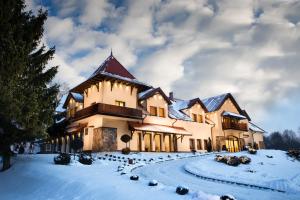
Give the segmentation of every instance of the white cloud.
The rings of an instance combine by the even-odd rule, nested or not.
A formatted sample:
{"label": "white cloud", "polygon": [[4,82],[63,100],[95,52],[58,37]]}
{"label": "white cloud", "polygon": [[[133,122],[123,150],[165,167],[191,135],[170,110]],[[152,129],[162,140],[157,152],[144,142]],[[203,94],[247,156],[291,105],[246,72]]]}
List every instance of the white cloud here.
{"label": "white cloud", "polygon": [[56,45],[57,53],[54,63],[62,65],[57,79],[74,86],[83,80],[83,76],[88,76],[109,54],[111,48],[119,61],[126,67],[135,72],[135,76],[141,80],[162,88],[167,91],[174,90],[176,95],[183,98],[204,97],[227,92],[234,93],[242,107],[246,108],[255,121],[270,123],[266,118],[273,117],[268,113],[279,104],[281,100],[300,91],[299,68],[300,59],[299,55],[300,49],[300,1],[257,1],[247,0],[242,2],[229,0],[220,1],[192,0],[188,2],[179,0],[165,1],[127,1],[117,7],[110,1],[73,1],[59,5],[57,12],[59,16],[50,16],[46,25],[46,42]]}
{"label": "white cloud", "polygon": [[84,5],[84,8],[82,14],[79,18],[80,22],[84,25],[86,25],[90,27],[96,27],[100,25],[102,21],[108,14],[107,8],[108,9],[110,5],[107,0],[100,0],[102,1],[96,0],[87,0]]}

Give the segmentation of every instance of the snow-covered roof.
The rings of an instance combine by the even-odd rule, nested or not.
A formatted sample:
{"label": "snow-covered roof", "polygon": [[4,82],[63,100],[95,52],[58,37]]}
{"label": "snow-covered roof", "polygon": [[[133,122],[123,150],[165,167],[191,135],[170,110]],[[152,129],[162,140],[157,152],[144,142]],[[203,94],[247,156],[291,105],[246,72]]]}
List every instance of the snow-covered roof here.
{"label": "snow-covered roof", "polygon": [[78,102],[82,103],[83,101],[83,95],[78,93],[71,92],[71,94],[76,102]]}
{"label": "snow-covered roof", "polygon": [[206,98],[207,99],[202,99],[203,104],[204,104],[208,111],[211,112],[216,111],[224,101],[226,98],[228,94],[227,92],[226,94],[224,94],[212,97]]}
{"label": "snow-covered roof", "polygon": [[169,98],[162,90],[159,86],[158,88],[151,88],[145,91],[138,94],[139,101],[140,100],[144,100],[155,95],[155,94],[159,93],[169,105],[172,103]]}
{"label": "snow-covered roof", "polygon": [[189,121],[193,121],[189,116],[182,112],[182,109],[186,108],[188,104],[189,101],[181,100],[177,100],[175,101],[171,101],[172,103],[173,104],[169,105],[168,110],[169,112],[169,116],[172,118],[183,120]]}
{"label": "snow-covered roof", "polygon": [[266,133],[266,131],[256,125],[252,122],[249,122],[249,129],[254,132]]}
{"label": "snow-covered roof", "polygon": [[68,95],[66,94],[64,95],[63,95],[59,101],[57,108],[54,110],[57,112],[64,112],[65,110],[63,107],[64,104],[66,100]]}
{"label": "snow-covered roof", "polygon": [[151,88],[149,89],[139,93],[138,96],[139,99],[141,99],[148,95],[150,93],[155,90],[155,88]]}
{"label": "snow-covered roof", "polygon": [[224,111],[222,115],[224,116],[228,116],[240,119],[248,119],[244,116],[236,113],[226,111],[225,112]]}

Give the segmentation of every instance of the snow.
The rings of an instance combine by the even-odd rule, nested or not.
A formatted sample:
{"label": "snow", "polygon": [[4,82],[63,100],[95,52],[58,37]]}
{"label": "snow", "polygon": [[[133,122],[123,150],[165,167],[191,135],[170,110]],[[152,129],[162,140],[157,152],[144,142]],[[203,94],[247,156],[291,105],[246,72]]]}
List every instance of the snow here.
{"label": "snow", "polygon": [[63,95],[59,101],[57,108],[54,110],[57,112],[64,112],[65,110],[63,107],[65,100],[66,102],[67,95],[65,95],[67,94]]}
{"label": "snow", "polygon": [[[233,167],[214,161],[215,154],[170,153],[132,153],[129,155],[124,155],[117,152],[112,153],[106,152],[93,154],[94,161],[92,165],[83,165],[77,161],[73,161],[70,165],[66,166],[53,164],[53,158],[58,154],[52,154],[18,155],[11,169],[0,173],[0,192],[1,200],[17,199],[88,199],[100,199],[113,200],[111,199],[134,200],[140,199],[147,200],[159,199],[170,200],[219,200],[221,195],[231,195],[240,200],[251,199],[272,199],[276,200],[287,199],[299,199],[300,191],[300,162],[294,161],[285,155],[284,151],[266,150],[261,150],[255,155],[251,155],[245,152],[233,153],[238,156],[245,155],[251,157],[252,163],[248,165],[240,165],[237,167]],[[205,180],[199,178],[190,174],[184,170],[188,167],[196,173],[230,180],[250,182],[256,184],[265,184],[271,187],[285,189],[285,193],[255,189]],[[176,187],[184,185],[190,189],[187,195],[182,196],[175,193]],[[133,175],[139,175],[139,181],[131,181],[129,177]],[[152,179],[159,184],[155,187],[147,186]],[[127,163],[128,158],[134,159],[135,164],[131,165]],[[244,171],[248,169],[253,169],[257,173],[251,173]],[[267,158],[266,155],[270,155],[274,158]]]}
{"label": "snow", "polygon": [[[296,194],[300,195],[300,169],[300,162],[294,160],[288,157],[283,151],[273,150],[259,150],[256,155],[252,155],[245,152],[241,152],[230,155],[240,156],[245,155],[251,158],[251,163],[245,165],[241,164],[237,167],[229,166],[223,163],[216,162],[214,159],[214,156],[207,157],[206,159],[202,159],[195,162],[190,162],[184,166],[186,170],[193,173],[198,175],[202,175],[207,177],[233,181],[267,187],[275,189],[284,191],[287,193]],[[267,156],[273,156],[273,158],[268,158]],[[255,171],[253,173],[249,171]]]}
{"label": "snow", "polygon": [[71,93],[71,94],[77,103],[78,102],[83,102],[84,97],[83,96],[83,95],[78,93],[72,92]]}
{"label": "snow", "polygon": [[242,115],[231,112],[226,111],[225,113],[224,111],[222,115],[225,116],[230,116],[235,117],[241,119],[246,119],[246,117]]}
{"label": "snow", "polygon": [[[141,168],[137,168],[134,172],[138,174],[142,178],[150,178],[158,180],[162,184],[175,187],[183,184],[190,188],[191,193],[193,194],[192,199],[196,200],[206,198],[206,194],[211,199],[219,199],[213,195],[221,196],[230,194],[239,200],[252,199],[266,200],[299,199],[300,193],[293,188],[285,193],[242,186],[235,184],[228,184],[216,181],[207,180],[202,179],[191,174],[186,171],[185,168],[192,165],[196,173],[200,173],[199,168],[203,167],[204,170],[200,172],[207,176],[214,174],[217,178],[224,179],[233,174],[235,181],[241,182],[245,178],[251,174],[249,173],[243,177],[235,176],[236,172],[240,174],[244,173],[244,167],[250,167],[251,165],[242,165],[235,167],[228,166],[222,163],[219,163],[213,160],[216,155],[202,154],[204,155],[192,158],[180,159],[157,164],[147,165]],[[293,162],[288,159],[282,151],[262,150],[257,153],[257,158],[253,158],[253,156],[246,153],[246,155],[252,158],[252,161],[255,166],[260,167],[259,163],[262,159],[264,163],[263,167],[265,174],[272,174],[267,171],[272,171],[274,176],[278,176],[283,178],[287,177],[291,177],[290,181],[294,181],[295,185],[299,183],[299,170],[300,162],[297,161]],[[257,176],[252,179],[255,180],[255,184],[263,182],[263,176]],[[264,158],[264,154],[273,155],[274,162],[269,158]],[[245,151],[240,153],[236,153],[236,155],[244,155]],[[205,195],[201,195],[201,192],[205,192]],[[274,185],[269,185],[270,187],[274,187]]]}
{"label": "snow", "polygon": [[223,94],[216,96],[200,100],[204,103],[204,104],[208,111],[211,112],[215,111],[220,105],[226,97],[229,94],[227,93],[225,94]]}
{"label": "snow", "polygon": [[252,122],[249,122],[249,129],[255,132],[259,132],[264,133],[267,132],[256,125]]}
{"label": "snow", "polygon": [[[73,161],[70,165],[54,165],[53,158],[58,154],[51,154],[19,155],[15,158],[16,162],[11,169],[0,173],[0,192],[1,200],[8,200],[12,199],[16,200],[54,199],[79,199],[90,200],[94,199],[117,200],[136,200],[140,199],[147,200],[159,199],[170,200],[187,200],[192,198],[192,194],[183,196],[177,195],[174,187],[170,187],[159,183],[158,186],[152,187],[148,186],[150,179],[143,179],[141,178],[137,181],[131,181],[129,177],[136,173],[130,173],[130,169],[147,163],[142,161],[134,165],[127,166],[127,174],[123,175],[118,170],[118,166],[123,165],[118,161],[118,157],[141,159],[155,159],[151,162],[159,162],[173,158],[177,158],[176,154],[171,155],[164,153],[140,153],[127,155],[123,155],[115,152],[116,153],[104,153],[92,154],[96,161],[91,165],[83,165],[77,161]],[[116,161],[103,160],[98,158],[110,157],[110,155],[117,157]],[[177,154],[181,157],[189,156],[192,154]]]}

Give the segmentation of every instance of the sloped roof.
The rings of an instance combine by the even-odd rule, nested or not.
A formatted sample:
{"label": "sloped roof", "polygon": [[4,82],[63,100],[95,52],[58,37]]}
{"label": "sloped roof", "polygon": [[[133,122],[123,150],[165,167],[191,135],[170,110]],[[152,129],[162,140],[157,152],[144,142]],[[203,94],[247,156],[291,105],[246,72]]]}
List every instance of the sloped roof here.
{"label": "sloped roof", "polygon": [[118,60],[111,54],[98,68],[98,69],[94,71],[90,78],[95,76],[104,72],[117,75],[123,77],[131,79],[137,79],[121,64],[120,64]]}
{"label": "sloped roof", "polygon": [[63,108],[66,108],[68,103],[71,98],[72,98],[76,101],[75,102],[83,103],[83,99],[84,99],[83,95],[78,93],[72,92],[70,92],[67,97],[63,105]]}
{"label": "sloped roof", "polygon": [[266,133],[266,131],[256,125],[252,122],[249,122],[249,129],[254,132]]}
{"label": "sloped roof", "polygon": [[114,81],[123,81],[127,84],[131,84],[137,86],[142,90],[148,89],[152,87],[151,86],[142,82],[138,81],[115,57],[111,54],[92,74],[87,80],[81,83],[75,87],[70,91],[79,93],[78,92],[82,93],[84,89],[85,89],[91,85],[96,83],[104,79],[108,79]]}
{"label": "sloped roof", "polygon": [[217,96],[211,97],[204,99],[202,99],[202,101],[206,107],[209,112],[212,112],[218,110],[222,105],[225,101],[229,93],[225,93],[227,94],[222,94]]}
{"label": "sloped roof", "polygon": [[244,115],[249,121],[251,120],[248,114],[244,114],[247,112],[243,110],[242,110],[234,98],[231,93],[226,93],[217,96],[211,97],[204,99],[202,99],[202,101],[206,107],[209,112],[213,112],[219,109],[221,109],[220,108],[228,98],[230,99],[237,109],[241,115]]}
{"label": "sloped roof", "polygon": [[160,93],[165,100],[169,105],[172,103],[170,100],[165,94],[160,87],[156,88],[151,88],[145,91],[138,94],[139,101],[140,100],[144,100],[149,98],[150,97],[151,97],[157,93]]}

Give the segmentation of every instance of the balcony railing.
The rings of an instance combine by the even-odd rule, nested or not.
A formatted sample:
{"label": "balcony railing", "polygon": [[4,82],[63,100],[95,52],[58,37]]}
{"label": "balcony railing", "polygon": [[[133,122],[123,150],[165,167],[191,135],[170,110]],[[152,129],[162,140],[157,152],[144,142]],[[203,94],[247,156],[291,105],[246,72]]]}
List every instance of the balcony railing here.
{"label": "balcony railing", "polygon": [[129,118],[138,119],[142,119],[142,111],[137,109],[125,107],[118,106],[100,103],[98,103],[85,108],[84,108],[80,110],[75,113],[74,117],[70,118],[73,120],[77,120],[80,119],[94,115],[98,114],[114,116]]}
{"label": "balcony railing", "polygon": [[248,131],[248,127],[246,123],[229,122],[223,122],[222,124],[223,130],[231,129],[236,130],[244,131]]}

